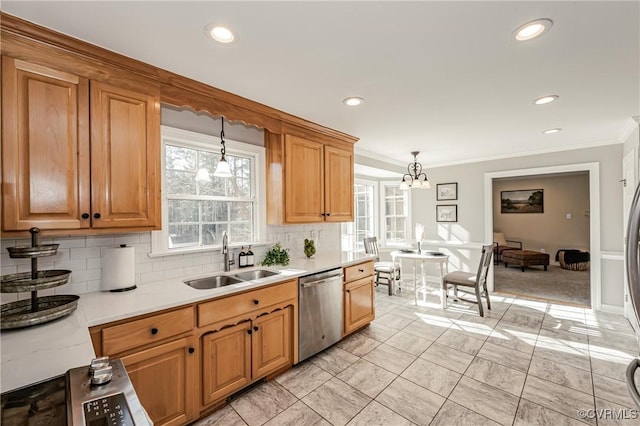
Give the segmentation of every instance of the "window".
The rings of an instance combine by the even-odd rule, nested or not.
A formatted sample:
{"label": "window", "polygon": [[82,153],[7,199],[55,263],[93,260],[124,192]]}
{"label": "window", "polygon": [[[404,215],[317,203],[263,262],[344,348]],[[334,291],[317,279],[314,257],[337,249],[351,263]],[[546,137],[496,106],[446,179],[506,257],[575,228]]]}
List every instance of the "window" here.
{"label": "window", "polygon": [[382,184],[383,201],[381,207],[384,226],[384,241],[386,245],[403,245],[411,243],[411,235],[409,231],[410,220],[409,213],[409,191],[400,189],[398,184],[394,183],[392,184],[387,182]]}
{"label": "window", "polygon": [[363,238],[377,235],[377,193],[378,187],[377,182],[357,179],[354,185],[354,222],[343,224],[342,232],[344,237],[343,246],[348,250],[360,250],[364,249]]}
{"label": "window", "polygon": [[[398,182],[381,182],[356,179],[354,187],[354,222],[343,224],[342,229],[343,240],[342,244],[343,250],[363,250],[363,238],[376,235],[381,246],[405,246],[411,244],[412,235],[409,229],[411,224],[409,191],[400,190]],[[377,220],[379,212],[381,220]]]}
{"label": "window", "polygon": [[[264,223],[264,209],[258,203],[260,189],[258,176],[264,168],[264,148],[232,141],[226,139],[226,157],[233,175],[229,178],[219,178],[212,175],[220,157],[220,138],[162,126],[163,155],[162,189],[163,222],[162,231],[153,232],[152,252],[181,252],[220,246],[223,232],[227,232],[233,245],[255,243],[263,233],[261,227]],[[195,177],[202,168],[209,172],[209,180],[199,180]]]}

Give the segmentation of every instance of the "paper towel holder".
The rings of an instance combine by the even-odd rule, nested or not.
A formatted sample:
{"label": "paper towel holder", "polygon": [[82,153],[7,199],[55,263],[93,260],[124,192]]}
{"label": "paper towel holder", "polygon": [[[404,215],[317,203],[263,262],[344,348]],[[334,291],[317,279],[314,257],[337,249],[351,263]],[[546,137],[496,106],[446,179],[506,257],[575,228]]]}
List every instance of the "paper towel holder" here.
{"label": "paper towel holder", "polygon": [[[105,271],[103,270],[103,283],[107,288],[103,287],[103,291],[105,290],[110,292],[117,293],[125,292],[133,290],[137,288],[137,286],[135,283],[135,270],[131,269],[131,280],[127,282],[133,285],[127,285],[123,286],[124,283],[116,281],[111,272],[105,274]],[[130,267],[135,269],[135,254],[132,253],[132,257],[130,260]],[[119,244],[119,248],[129,248],[134,250],[134,247],[128,247],[127,244]],[[105,277],[106,274],[108,277]]]}

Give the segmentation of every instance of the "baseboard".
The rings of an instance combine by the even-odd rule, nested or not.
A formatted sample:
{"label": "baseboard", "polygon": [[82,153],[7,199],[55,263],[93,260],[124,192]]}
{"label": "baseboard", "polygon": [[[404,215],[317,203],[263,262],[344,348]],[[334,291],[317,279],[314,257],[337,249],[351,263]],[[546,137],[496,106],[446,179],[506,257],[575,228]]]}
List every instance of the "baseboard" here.
{"label": "baseboard", "polygon": [[605,304],[601,304],[601,306],[600,311],[608,313],[612,313],[622,315],[624,315],[624,308],[619,306],[609,305]]}

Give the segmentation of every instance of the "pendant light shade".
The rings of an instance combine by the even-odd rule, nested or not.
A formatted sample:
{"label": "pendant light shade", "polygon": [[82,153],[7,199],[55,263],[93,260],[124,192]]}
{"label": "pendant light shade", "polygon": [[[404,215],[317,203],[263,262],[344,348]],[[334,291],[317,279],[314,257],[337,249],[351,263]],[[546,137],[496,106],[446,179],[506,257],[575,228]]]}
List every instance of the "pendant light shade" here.
{"label": "pendant light shade", "polygon": [[431,189],[430,183],[426,175],[422,170],[422,165],[417,162],[417,155],[420,153],[416,151],[411,153],[414,157],[414,161],[407,166],[408,173],[404,175],[400,184],[400,189],[405,190],[411,188]]}
{"label": "pendant light shade", "polygon": [[225,155],[226,153],[224,135],[224,118],[222,115],[221,120],[221,131],[220,136],[222,148],[221,146],[221,158],[217,165],[216,169],[213,176],[227,178],[232,176],[229,164],[226,159]]}

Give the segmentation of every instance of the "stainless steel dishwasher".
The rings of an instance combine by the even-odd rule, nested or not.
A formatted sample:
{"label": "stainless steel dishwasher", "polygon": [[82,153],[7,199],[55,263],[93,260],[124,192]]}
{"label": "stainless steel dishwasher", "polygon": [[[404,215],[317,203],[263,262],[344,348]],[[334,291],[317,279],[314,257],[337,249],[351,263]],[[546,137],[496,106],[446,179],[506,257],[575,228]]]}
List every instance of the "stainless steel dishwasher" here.
{"label": "stainless steel dishwasher", "polygon": [[299,361],[306,359],[339,341],[342,335],[343,313],[343,276],[341,267],[299,278]]}

